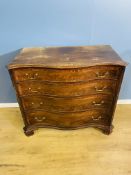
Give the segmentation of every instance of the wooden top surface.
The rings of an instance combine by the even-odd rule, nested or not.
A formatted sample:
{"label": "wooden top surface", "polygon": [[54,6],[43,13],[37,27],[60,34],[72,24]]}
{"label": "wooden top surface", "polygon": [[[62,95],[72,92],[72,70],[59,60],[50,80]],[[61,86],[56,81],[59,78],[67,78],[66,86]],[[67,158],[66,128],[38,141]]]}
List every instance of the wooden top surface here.
{"label": "wooden top surface", "polygon": [[98,65],[117,65],[126,66],[126,62],[124,62],[114,50],[108,45],[100,45],[98,46],[79,46],[70,47],[72,46],[66,47],[49,47],[23,48],[20,52],[8,66],[8,69],[11,69],[21,67],[38,67],[57,68],[73,68],[86,67]]}

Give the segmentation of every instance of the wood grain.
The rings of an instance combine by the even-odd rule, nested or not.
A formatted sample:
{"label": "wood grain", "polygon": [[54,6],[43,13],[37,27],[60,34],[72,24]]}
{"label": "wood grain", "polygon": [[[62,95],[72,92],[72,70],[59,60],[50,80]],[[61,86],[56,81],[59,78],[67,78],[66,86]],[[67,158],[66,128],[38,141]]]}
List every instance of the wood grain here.
{"label": "wood grain", "polygon": [[20,112],[19,108],[6,108],[0,109],[0,165],[0,174],[11,175],[37,175],[35,174],[44,175],[42,174],[51,175],[106,175],[104,174],[113,175],[130,175],[131,173],[131,130],[131,105],[118,105],[116,109],[114,120],[115,130],[110,136],[104,135],[92,128],[88,129],[82,129],[70,131],[64,131],[52,129],[44,129],[46,128],[39,129],[33,137],[26,137],[23,133],[22,127],[23,123]]}
{"label": "wood grain", "polygon": [[[110,134],[112,131],[112,125],[113,115],[123,76],[126,64],[109,45],[104,45],[102,46],[92,46],[70,47],[30,48],[25,48],[15,57],[11,63],[7,66],[13,83],[20,108],[25,125],[24,132],[27,136],[33,135],[35,130],[42,126],[53,127],[61,129],[75,129],[83,127],[96,127],[102,130],[106,134]],[[99,109],[105,100],[108,107],[104,113],[99,113]],[[93,97],[90,101],[90,95],[100,95],[98,99]],[[98,109],[98,114],[93,115],[96,110],[96,104]],[[103,95],[110,95],[110,98],[105,99]],[[33,115],[28,112],[32,108]],[[90,104],[95,104],[93,109]],[[112,102],[108,105],[108,101]],[[79,96],[81,99],[77,100]],[[99,99],[99,102],[95,101]]]}
{"label": "wood grain", "polygon": [[[70,69],[68,68],[64,69],[52,68],[54,69],[44,67],[44,70],[41,66],[41,69],[38,65],[38,68],[33,65],[31,66],[33,67],[23,68],[21,65],[21,68],[17,68],[13,70],[14,77],[16,82],[27,81],[32,80],[36,80],[46,82],[83,82],[95,79],[102,79],[100,78],[109,79],[118,79],[120,75],[121,68],[122,67],[117,65],[117,61],[116,60],[116,65],[106,65],[103,66],[101,65],[89,67],[88,66],[83,68],[74,68]],[[87,60],[90,62],[91,58]],[[25,63],[26,61],[26,56],[25,58]],[[17,64],[19,65],[19,60]],[[42,66],[43,66],[42,62],[41,65]],[[115,62],[113,63],[115,64]],[[37,60],[37,57],[36,58]],[[96,63],[97,65],[97,62]]]}
{"label": "wood grain", "polygon": [[116,86],[116,82],[118,81],[102,80],[96,80],[94,79],[93,81],[84,83],[76,83],[78,82],[72,83],[47,83],[39,81],[25,81],[21,83],[17,84],[18,91],[20,95],[20,96],[31,95],[41,95],[61,97],[72,97],[88,95],[94,94],[98,94],[102,92],[102,93],[107,94],[112,94],[113,96]]}
{"label": "wood grain", "polygon": [[36,67],[55,68],[73,68],[86,67],[98,65],[117,65],[126,66],[127,64],[126,62],[122,61],[122,60],[117,53],[113,50],[111,46],[107,45],[98,45],[96,46],[83,46],[77,47],[79,46],[65,47],[49,47],[41,48],[43,47],[33,48],[23,48],[20,53],[15,58],[12,63],[8,65],[8,69],[26,67]]}
{"label": "wood grain", "polygon": [[41,96],[25,96],[21,97],[22,102],[23,104],[24,110],[39,109],[41,109],[52,112],[72,112],[89,110],[94,109],[100,108],[104,108],[109,109],[111,105],[113,100],[112,95],[102,94],[96,94],[94,95],[86,96],[74,98],[75,97],[65,98],[60,98],[45,96],[43,98],[42,94]]}

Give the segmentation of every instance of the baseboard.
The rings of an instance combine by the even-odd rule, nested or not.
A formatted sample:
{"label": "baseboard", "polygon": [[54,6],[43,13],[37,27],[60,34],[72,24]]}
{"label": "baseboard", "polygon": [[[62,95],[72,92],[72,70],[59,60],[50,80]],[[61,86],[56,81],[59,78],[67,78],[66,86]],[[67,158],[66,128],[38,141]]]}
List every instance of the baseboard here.
{"label": "baseboard", "polygon": [[118,104],[131,104],[131,99],[120,99],[122,100],[118,100],[117,103]]}
{"label": "baseboard", "polygon": [[[4,108],[13,107],[19,107],[18,103],[0,103],[0,108]],[[118,100],[117,103],[118,104],[131,104],[131,99],[120,99],[122,100]]]}
{"label": "baseboard", "polygon": [[15,107],[19,107],[18,103],[0,103],[0,108]]}

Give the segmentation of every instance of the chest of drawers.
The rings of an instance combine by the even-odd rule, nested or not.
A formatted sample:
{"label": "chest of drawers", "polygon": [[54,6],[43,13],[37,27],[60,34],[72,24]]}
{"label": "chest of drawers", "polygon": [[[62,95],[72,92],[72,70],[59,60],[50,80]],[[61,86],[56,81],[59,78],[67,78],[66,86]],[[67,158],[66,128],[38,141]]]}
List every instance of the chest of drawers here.
{"label": "chest of drawers", "polygon": [[102,130],[106,134],[110,134],[112,130],[112,123],[116,105],[121,85],[126,64],[109,45],[104,45],[102,46],[94,46],[72,47],[58,47],[36,48],[23,48],[20,52],[8,66],[8,68],[16,93],[21,112],[25,126],[24,131],[27,136],[32,135],[36,129],[43,127],[48,127],[62,129],[74,129],[88,127],[94,127]]}

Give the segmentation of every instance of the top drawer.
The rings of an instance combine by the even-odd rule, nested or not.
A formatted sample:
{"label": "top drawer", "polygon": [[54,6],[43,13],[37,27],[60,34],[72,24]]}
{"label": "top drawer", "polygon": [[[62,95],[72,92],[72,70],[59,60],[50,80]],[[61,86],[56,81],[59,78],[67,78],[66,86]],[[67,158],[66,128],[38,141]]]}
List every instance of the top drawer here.
{"label": "top drawer", "polygon": [[60,69],[42,68],[24,68],[14,69],[13,71],[13,75],[15,79],[18,83],[20,81],[33,80],[37,80],[55,82],[71,82],[86,81],[94,79],[118,79],[121,72],[122,67],[120,66],[113,66],[109,65],[111,66],[97,66],[85,68],[64,69]]}

